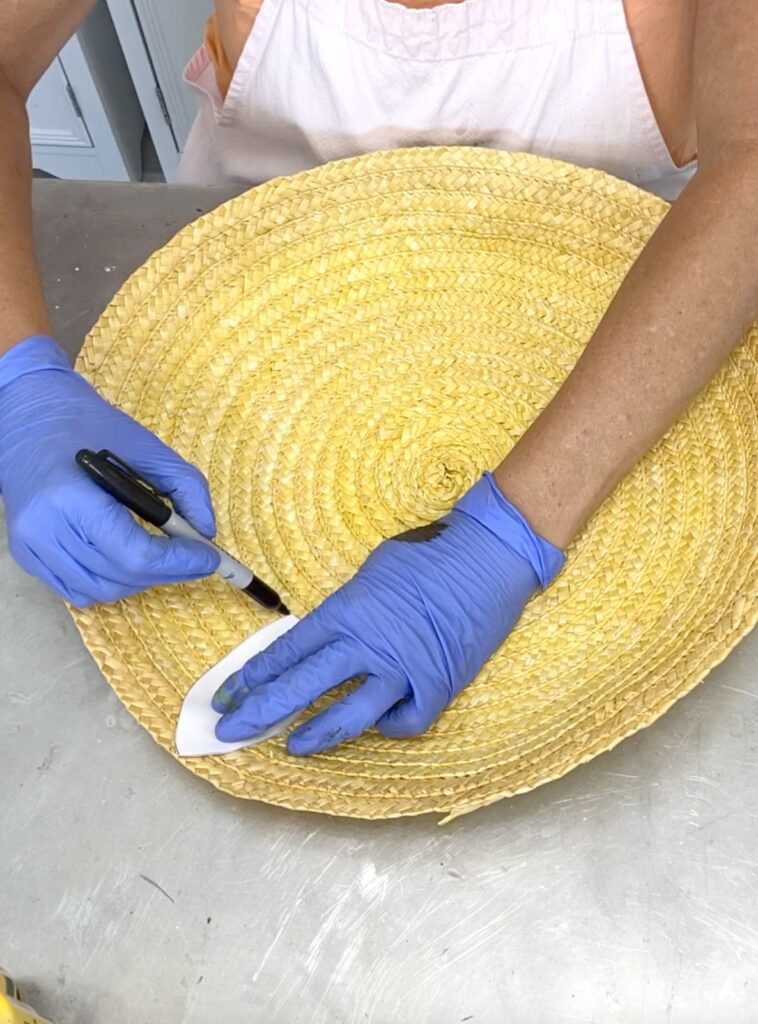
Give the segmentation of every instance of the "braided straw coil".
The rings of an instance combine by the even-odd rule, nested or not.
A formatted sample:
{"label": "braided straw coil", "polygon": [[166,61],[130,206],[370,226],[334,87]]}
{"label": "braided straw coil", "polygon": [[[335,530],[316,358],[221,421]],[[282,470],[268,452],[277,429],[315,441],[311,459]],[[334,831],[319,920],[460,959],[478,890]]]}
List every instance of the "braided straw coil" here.
{"label": "braided straw coil", "polygon": [[[275,586],[295,613],[303,615],[350,576],[382,538],[439,516],[512,445],[564,381],[626,272],[667,209],[666,203],[602,173],[526,155],[465,148],[425,148],[374,154],[325,166],[253,189],[185,228],[131,277],[102,316],[86,343],[78,365],[106,397],[140,420],[207,474],[218,513],[219,542]],[[323,755],[298,760],[287,756],[282,738],[226,756],[188,759],[186,766],[230,794],[295,808],[373,819],[441,810],[456,815],[556,778],[655,720],[727,654],[758,618],[758,332],[753,330],[709,389],[606,503],[571,548],[567,567],[547,593],[531,602],[514,634],[426,736],[394,742],[372,733]],[[159,588],[111,606],[73,612],[83,638],[122,702],[169,752],[182,699],[193,681],[270,616],[217,578],[189,585]]]}

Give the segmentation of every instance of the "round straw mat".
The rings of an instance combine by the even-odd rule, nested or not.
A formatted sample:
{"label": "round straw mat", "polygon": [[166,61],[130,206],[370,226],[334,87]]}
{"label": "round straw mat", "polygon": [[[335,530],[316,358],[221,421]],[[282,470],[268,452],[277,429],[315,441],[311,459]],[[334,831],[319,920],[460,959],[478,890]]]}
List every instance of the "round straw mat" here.
{"label": "round straw mat", "polygon": [[[495,466],[565,379],[630,265],[667,209],[666,203],[601,173],[529,156],[463,148],[426,148],[368,155],[271,182],[235,199],[184,229],[128,280],[91,333],[78,364],[105,396],[142,421],[208,474],[217,512],[220,542],[277,587],[295,613],[303,615],[349,577],[381,539],[441,515],[486,468]],[[753,330],[706,393],[605,504],[569,552],[568,566],[547,593],[532,601],[512,637],[424,737],[392,742],[372,733],[321,756],[290,759],[281,738],[228,756],[189,759],[186,766],[228,793],[294,808],[372,819],[441,810],[455,815],[556,778],[652,722],[717,664],[757,620],[758,332]],[[182,697],[194,680],[269,616],[222,581],[152,590],[116,605],[73,612],[85,641],[123,703],[169,752]]]}

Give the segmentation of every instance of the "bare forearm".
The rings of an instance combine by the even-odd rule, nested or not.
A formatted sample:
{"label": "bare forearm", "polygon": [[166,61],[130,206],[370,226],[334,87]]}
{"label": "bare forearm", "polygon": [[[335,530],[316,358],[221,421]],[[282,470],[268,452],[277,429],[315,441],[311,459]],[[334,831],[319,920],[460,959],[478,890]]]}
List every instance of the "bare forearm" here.
{"label": "bare forearm", "polygon": [[35,84],[63,45],[76,29],[96,0],[19,0],[9,3],[4,0],[0,4],[0,162],[0,355],[18,341],[34,333],[49,332],[49,326],[33,244],[31,198],[31,159],[25,101]]}
{"label": "bare forearm", "polygon": [[748,147],[698,172],[649,242],[625,280],[575,368],[556,397],[495,472],[503,492],[527,515],[535,529],[559,546],[565,546],[635,463],[664,433],[712,377],[758,313],[758,151]]}
{"label": "bare forearm", "polygon": [[31,199],[31,159],[28,132],[28,123],[23,100],[0,72],[0,138],[4,139],[0,151],[0,223],[3,229],[0,244],[0,354],[21,339],[31,334],[50,331],[33,245]]}

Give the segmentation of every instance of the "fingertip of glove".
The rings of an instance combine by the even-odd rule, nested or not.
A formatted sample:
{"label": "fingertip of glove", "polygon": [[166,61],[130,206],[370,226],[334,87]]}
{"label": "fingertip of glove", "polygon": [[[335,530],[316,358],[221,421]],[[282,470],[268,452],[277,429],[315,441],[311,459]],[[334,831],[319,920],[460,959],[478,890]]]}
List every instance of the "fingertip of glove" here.
{"label": "fingertip of glove", "polygon": [[213,574],[219,567],[220,555],[214,548],[199,541],[182,538],[174,538],[169,541],[170,546],[165,556],[164,563],[167,571],[171,571],[177,579],[186,578],[187,580],[203,578]]}
{"label": "fingertip of glove", "polygon": [[195,570],[198,574],[203,576],[212,574],[218,569],[221,557],[218,551],[211,546],[203,544],[198,541],[187,541],[186,544],[191,545],[190,552],[195,565]]}
{"label": "fingertip of glove", "polygon": [[230,713],[225,715],[216,723],[215,730],[216,738],[222,742],[238,742],[242,740],[250,738],[254,735],[254,731],[249,727],[239,721],[234,713]]}
{"label": "fingertip of glove", "polygon": [[191,514],[187,514],[187,518],[195,528],[204,536],[210,539],[215,537],[217,530],[217,525],[214,512],[212,508],[209,504],[207,507],[193,510]]}
{"label": "fingertip of glove", "polygon": [[222,715],[233,709],[233,701],[231,695],[225,690],[223,685],[211,698],[211,706],[214,712]]}
{"label": "fingertip of glove", "polygon": [[207,481],[203,474],[193,466],[189,466],[189,475],[188,479],[183,479],[181,485],[171,491],[177,511],[189,521],[200,533],[209,538],[215,537],[217,527],[215,514]]}
{"label": "fingertip of glove", "polygon": [[287,750],[290,755],[297,757],[302,757],[311,755],[322,751],[328,744],[315,735],[306,726],[301,729],[297,730],[290,734],[287,740]]}
{"label": "fingertip of glove", "polygon": [[288,754],[292,756],[299,757],[307,756],[308,754],[312,752],[308,744],[296,737],[290,736],[287,741],[286,745]]}
{"label": "fingertip of glove", "polygon": [[213,695],[211,699],[211,706],[216,713],[224,715],[229,713],[235,710],[240,701],[240,697],[244,695],[240,692],[243,688],[241,683],[238,678],[242,673],[235,673],[220,686]]}
{"label": "fingertip of glove", "polygon": [[215,537],[217,529],[217,525],[214,511],[209,500],[207,508],[203,510],[201,517],[201,532],[210,538]]}

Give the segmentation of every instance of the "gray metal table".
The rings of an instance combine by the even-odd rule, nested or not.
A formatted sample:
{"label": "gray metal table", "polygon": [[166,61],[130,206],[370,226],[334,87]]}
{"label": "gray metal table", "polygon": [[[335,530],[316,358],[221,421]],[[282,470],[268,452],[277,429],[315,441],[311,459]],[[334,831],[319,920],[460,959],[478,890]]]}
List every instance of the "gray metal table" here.
{"label": "gray metal table", "polygon": [[[0,799],[4,813],[0,853],[0,961],[23,982],[36,1005],[66,1024],[199,1024],[206,1021],[329,1024],[481,1024],[575,1022],[758,1022],[758,834],[755,827],[758,784],[758,630],[701,686],[652,727],[557,783],[440,827],[430,818],[371,824],[331,819],[242,802],[216,792],[161,751],[120,705],[94,665],[60,602],[15,567],[0,546]],[[225,193],[164,186],[96,186],[40,182],[35,195],[40,253],[57,331],[72,351],[116,287],[149,252]]]}

